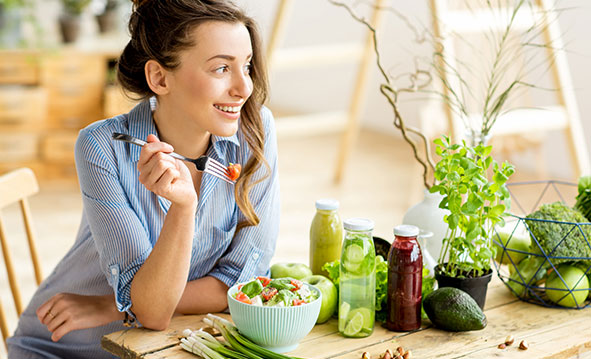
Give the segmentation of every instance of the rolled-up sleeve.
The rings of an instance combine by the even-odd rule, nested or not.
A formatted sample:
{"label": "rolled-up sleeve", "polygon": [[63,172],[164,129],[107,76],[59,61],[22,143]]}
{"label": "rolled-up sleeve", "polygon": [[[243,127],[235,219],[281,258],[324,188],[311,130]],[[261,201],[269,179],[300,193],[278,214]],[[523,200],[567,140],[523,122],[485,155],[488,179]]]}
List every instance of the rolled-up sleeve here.
{"label": "rolled-up sleeve", "polygon": [[[269,274],[269,265],[275,249],[279,229],[280,207],[280,199],[277,157],[277,143],[274,122],[271,112],[265,107],[262,112],[263,123],[266,129],[264,155],[270,167],[270,174],[266,166],[262,165],[253,177],[260,178],[268,174],[267,178],[253,187],[249,197],[260,222],[257,226],[244,227],[236,233],[228,250],[220,259],[215,267],[208,275],[215,277],[230,287],[236,283],[248,280],[255,276]],[[239,221],[246,220],[240,212]]]}
{"label": "rolled-up sleeve", "polygon": [[148,231],[132,207],[120,180],[116,157],[107,137],[93,134],[88,128],[81,131],[76,144],[75,153],[76,163],[83,200],[84,213],[89,224],[90,230],[100,258],[100,266],[114,292],[118,311],[126,311],[133,315],[130,310],[131,300],[130,292],[132,279],[150,253],[152,249]]}

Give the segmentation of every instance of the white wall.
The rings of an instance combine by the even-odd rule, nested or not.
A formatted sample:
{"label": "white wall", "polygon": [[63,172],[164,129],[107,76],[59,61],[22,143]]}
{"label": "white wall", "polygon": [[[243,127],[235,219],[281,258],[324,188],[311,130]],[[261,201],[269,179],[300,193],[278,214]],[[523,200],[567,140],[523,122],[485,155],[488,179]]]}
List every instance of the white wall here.
{"label": "white wall", "polygon": [[[272,85],[272,106],[305,112],[305,111],[342,108],[347,106],[354,75],[354,67],[345,65],[327,66],[274,74]],[[587,0],[558,0],[558,7],[569,9],[560,14],[559,21],[568,53],[568,59],[582,124],[587,141],[588,153],[591,158],[591,101],[587,100],[591,92],[591,42],[588,37],[591,32],[591,2]],[[350,18],[342,8],[334,7],[324,0],[297,0],[288,27],[287,36],[282,46],[286,47],[335,41],[363,40],[363,26]],[[412,58],[417,55],[428,56],[430,48],[417,45],[409,40],[412,35],[400,19],[390,14],[387,18],[380,37],[381,52],[385,63],[390,66],[395,75],[412,69]],[[372,63],[372,76],[368,89],[366,106],[363,112],[363,126],[400,135],[393,126],[391,110],[385,99],[379,92],[381,77]],[[571,165],[567,160],[569,154],[562,134],[550,134],[549,139],[542,149],[550,177],[572,177]],[[416,1],[392,0],[391,4],[416,25],[430,28],[430,13],[426,0]],[[250,14],[257,18],[267,37],[277,0],[242,0],[237,2],[244,6]],[[419,112],[424,103],[425,95],[416,93],[401,97],[400,103],[407,123],[419,125]],[[524,160],[520,165],[526,167],[531,164]]]}

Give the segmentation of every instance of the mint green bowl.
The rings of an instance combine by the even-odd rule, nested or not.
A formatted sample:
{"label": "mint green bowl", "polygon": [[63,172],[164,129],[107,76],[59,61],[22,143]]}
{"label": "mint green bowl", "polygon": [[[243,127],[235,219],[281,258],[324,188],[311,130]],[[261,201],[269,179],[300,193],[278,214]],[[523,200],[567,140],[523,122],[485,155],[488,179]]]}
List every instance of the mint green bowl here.
{"label": "mint green bowl", "polygon": [[227,292],[229,308],[232,320],[240,332],[255,343],[261,346],[278,353],[283,353],[296,349],[300,341],[311,331],[315,324],[319,314],[322,300],[321,293],[315,286],[305,284],[318,295],[317,299],[310,303],[292,307],[267,307],[250,305],[237,301],[233,296],[238,290],[238,285],[231,287]]}

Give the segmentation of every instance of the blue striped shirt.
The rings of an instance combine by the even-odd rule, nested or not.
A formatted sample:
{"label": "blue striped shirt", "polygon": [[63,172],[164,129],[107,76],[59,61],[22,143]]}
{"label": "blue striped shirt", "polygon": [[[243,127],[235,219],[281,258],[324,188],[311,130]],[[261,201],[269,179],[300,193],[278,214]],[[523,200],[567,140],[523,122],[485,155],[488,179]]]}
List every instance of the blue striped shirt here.
{"label": "blue striped shirt", "polygon": [[[10,358],[63,357],[92,358],[111,357],[100,349],[100,336],[123,328],[119,321],[101,327],[71,332],[56,343],[50,341],[51,334],[35,315],[35,310],[54,294],[64,292],[86,295],[102,295],[114,292],[118,311],[129,311],[131,306],[130,289],[133,277],[150,254],[159,236],[170,202],[146,189],[138,180],[137,162],[142,148],[123,142],[110,140],[113,132],[125,133],[144,139],[150,134],[157,134],[149,102],[145,101],[136,106],[130,113],[94,123],[81,131],[75,149],[76,163],[83,201],[83,211],[81,225],[74,245],[38,289],[21,318],[14,336],[8,340]],[[207,173],[203,173],[195,222],[195,230],[188,281],[210,275],[231,286],[238,281],[245,281],[256,275],[267,275],[270,261],[274,252],[279,224],[279,187],[277,171],[277,149],[273,118],[269,109],[263,108],[261,113],[265,131],[265,156],[270,166],[270,176],[251,190],[250,199],[261,221],[258,226],[245,227],[236,234],[236,224],[246,219],[235,202],[233,186]],[[252,153],[240,129],[233,137],[212,136],[207,155],[223,163],[246,163]],[[268,170],[263,164],[254,175],[255,180],[266,175]]]}

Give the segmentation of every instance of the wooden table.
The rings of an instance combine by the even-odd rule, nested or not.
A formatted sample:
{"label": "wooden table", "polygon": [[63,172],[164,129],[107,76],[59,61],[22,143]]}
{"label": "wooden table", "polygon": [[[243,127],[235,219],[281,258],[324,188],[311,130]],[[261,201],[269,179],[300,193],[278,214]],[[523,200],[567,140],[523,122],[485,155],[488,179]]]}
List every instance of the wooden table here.
{"label": "wooden table", "polygon": [[[370,352],[372,358],[380,358],[387,348],[394,350],[399,346],[411,350],[413,358],[557,358],[591,358],[591,308],[576,310],[547,308],[517,300],[496,276],[489,286],[485,310],[488,321],[487,327],[479,331],[452,333],[426,326],[415,332],[409,333],[391,332],[377,325],[372,336],[360,339],[350,339],[340,336],[337,329],[337,319],[332,319],[321,325],[316,325],[309,335],[303,339],[298,348],[289,354],[301,358],[322,358],[359,359],[364,351]],[[194,330],[206,326],[201,321],[202,315],[174,317],[168,330],[159,332],[143,329],[129,329],[104,336],[102,340],[102,348],[122,358],[146,358],[193,359],[198,357],[181,349],[178,343],[184,329],[189,328]],[[515,343],[503,350],[496,348],[510,334],[514,336]],[[518,350],[520,340],[526,340],[530,346],[528,350]]]}

